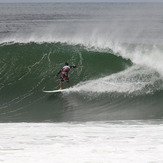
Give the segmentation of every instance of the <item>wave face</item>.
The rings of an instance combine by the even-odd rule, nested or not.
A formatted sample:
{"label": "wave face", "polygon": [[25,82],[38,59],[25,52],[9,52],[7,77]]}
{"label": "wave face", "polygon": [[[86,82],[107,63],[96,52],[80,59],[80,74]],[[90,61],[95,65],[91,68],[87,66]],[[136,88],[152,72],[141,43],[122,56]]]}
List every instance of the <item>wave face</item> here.
{"label": "wave face", "polygon": [[[162,36],[162,4],[112,4],[40,4],[36,5],[26,4],[3,4],[0,8],[0,12],[1,16],[0,21],[2,25],[0,28],[0,91],[0,122],[31,122],[54,121],[95,121],[137,119],[157,119],[162,118],[163,114],[162,108],[163,88],[163,72],[162,59],[163,61]],[[71,70],[69,76],[73,88],[64,93],[50,94],[43,93],[43,90],[51,90],[59,88],[59,78],[54,81],[54,77],[61,68],[66,60],[70,64],[76,63],[77,68]],[[148,20],[151,14],[153,19]],[[67,88],[66,82],[63,88]]]}
{"label": "wave face", "polygon": [[[83,46],[79,45],[70,45],[63,43],[41,43],[43,44],[31,43],[23,44],[17,43],[4,45],[0,47],[1,60],[0,63],[1,67],[0,80],[1,85],[0,89],[1,95],[0,104],[0,111],[1,121],[43,121],[47,120],[51,121],[82,120],[97,120],[120,119],[151,118],[161,118],[162,95],[163,82],[159,73],[151,69],[133,64],[131,60],[125,59],[110,52],[98,51],[94,49],[87,49]],[[77,68],[70,71],[70,78],[71,84],[75,87],[71,90],[63,94],[46,94],[41,91],[44,90],[51,90],[59,88],[59,79],[54,81],[54,77],[63,65],[65,60],[70,63],[76,63]],[[68,84],[64,83],[64,88],[66,88]]]}

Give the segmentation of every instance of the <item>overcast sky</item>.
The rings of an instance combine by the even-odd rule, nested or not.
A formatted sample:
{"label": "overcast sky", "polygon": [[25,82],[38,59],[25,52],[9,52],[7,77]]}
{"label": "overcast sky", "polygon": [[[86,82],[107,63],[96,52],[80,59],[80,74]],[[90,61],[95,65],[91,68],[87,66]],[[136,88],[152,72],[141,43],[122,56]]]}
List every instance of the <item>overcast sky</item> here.
{"label": "overcast sky", "polygon": [[52,2],[163,2],[163,0],[0,0],[0,3],[11,3],[20,2],[24,3],[25,1],[25,3],[32,2],[45,2],[43,3]]}

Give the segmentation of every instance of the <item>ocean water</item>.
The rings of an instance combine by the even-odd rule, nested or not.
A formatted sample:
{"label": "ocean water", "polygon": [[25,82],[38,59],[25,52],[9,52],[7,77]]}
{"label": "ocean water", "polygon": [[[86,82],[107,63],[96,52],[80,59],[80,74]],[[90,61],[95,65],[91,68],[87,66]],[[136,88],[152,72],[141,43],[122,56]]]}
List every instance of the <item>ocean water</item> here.
{"label": "ocean water", "polygon": [[[163,54],[163,3],[157,3],[48,3],[32,3],[30,4],[0,4],[0,116],[0,127],[1,131],[0,142],[0,162],[58,162],[98,162],[102,163],[107,162],[163,162],[163,158],[161,154],[163,130],[162,124],[163,110]],[[63,93],[49,94],[44,93],[43,90],[53,90],[59,88],[59,78],[54,81],[54,77],[64,64],[65,60],[70,64],[76,63],[77,68],[71,70],[69,76],[73,88]],[[68,88],[65,82],[63,87]]]}

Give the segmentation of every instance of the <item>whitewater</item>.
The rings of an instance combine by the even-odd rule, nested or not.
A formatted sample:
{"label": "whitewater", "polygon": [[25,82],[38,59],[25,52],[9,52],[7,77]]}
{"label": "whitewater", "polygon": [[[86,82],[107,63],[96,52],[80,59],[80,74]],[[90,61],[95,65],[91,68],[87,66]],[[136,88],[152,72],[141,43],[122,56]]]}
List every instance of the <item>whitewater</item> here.
{"label": "whitewater", "polygon": [[[163,50],[162,46],[163,42],[163,25],[162,21],[163,11],[163,3],[157,3],[42,3],[18,4],[0,4],[0,116],[0,128],[1,132],[0,141],[0,162],[13,162],[17,163],[22,162],[55,162],[59,163],[72,162],[91,163],[118,162],[141,162],[145,163],[150,162],[163,162],[162,152],[163,120],[162,122],[163,112],[163,68],[162,64],[163,58]],[[71,66],[74,62],[78,68],[71,70],[69,76],[73,88],[68,90],[63,93],[51,94],[47,94],[42,91],[47,90],[59,89],[59,78],[54,81],[54,77],[64,64],[66,60]],[[67,88],[66,82],[63,87]]]}

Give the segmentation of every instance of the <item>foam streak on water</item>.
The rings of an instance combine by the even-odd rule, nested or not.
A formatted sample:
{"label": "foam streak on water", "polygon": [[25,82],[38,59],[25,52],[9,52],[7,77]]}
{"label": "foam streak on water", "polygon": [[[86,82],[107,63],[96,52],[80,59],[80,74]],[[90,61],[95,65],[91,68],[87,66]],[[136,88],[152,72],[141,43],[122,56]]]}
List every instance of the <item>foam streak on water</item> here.
{"label": "foam streak on water", "polygon": [[109,92],[130,93],[142,94],[147,93],[145,94],[152,93],[154,92],[152,91],[158,91],[156,90],[162,89],[163,85],[157,86],[156,87],[154,83],[158,80],[161,79],[161,76],[150,69],[144,68],[137,66],[133,66],[133,67],[126,69],[126,70],[119,73],[115,73],[115,74],[94,80],[86,81],[87,82],[82,82],[77,85],[71,90],[69,91],[86,92],[95,92],[100,93]]}
{"label": "foam streak on water", "polygon": [[0,124],[1,135],[0,144],[0,162],[11,163],[9,162],[18,163],[26,162],[31,163],[35,162],[42,163],[46,162],[51,163],[57,162],[58,163],[72,162],[83,163],[99,163],[110,162],[115,163],[122,162],[120,163],[132,162],[136,163],[141,162],[141,163],[154,162],[160,163],[163,162],[163,157],[162,152],[163,144],[162,140],[163,134],[163,126],[161,122],[157,125],[151,121],[149,122],[151,123],[138,121],[137,122],[133,121],[116,122],[100,122],[78,123],[55,123],[57,124],[49,123],[38,124],[30,123],[21,123],[17,124],[13,123],[12,124],[8,123],[9,124],[4,123]]}

